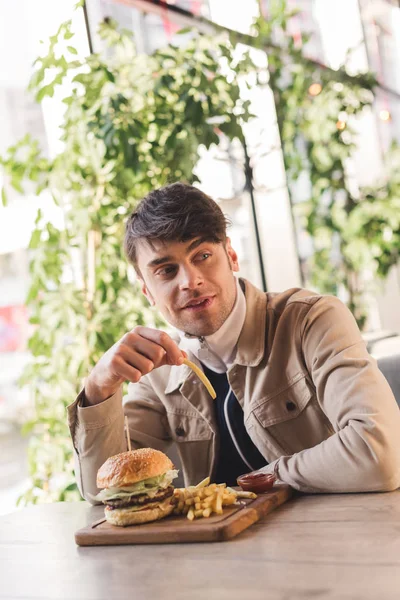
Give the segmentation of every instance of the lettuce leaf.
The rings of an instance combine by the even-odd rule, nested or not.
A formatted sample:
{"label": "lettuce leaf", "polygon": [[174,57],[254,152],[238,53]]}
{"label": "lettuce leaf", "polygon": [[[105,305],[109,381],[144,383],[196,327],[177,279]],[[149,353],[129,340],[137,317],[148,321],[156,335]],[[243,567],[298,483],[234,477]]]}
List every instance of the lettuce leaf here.
{"label": "lettuce leaf", "polygon": [[121,499],[145,493],[150,497],[154,497],[160,489],[165,489],[170,486],[172,482],[178,475],[178,470],[168,470],[165,474],[143,480],[132,485],[121,488],[116,487],[112,487],[102,490],[95,496],[95,500],[101,501],[121,498]]}

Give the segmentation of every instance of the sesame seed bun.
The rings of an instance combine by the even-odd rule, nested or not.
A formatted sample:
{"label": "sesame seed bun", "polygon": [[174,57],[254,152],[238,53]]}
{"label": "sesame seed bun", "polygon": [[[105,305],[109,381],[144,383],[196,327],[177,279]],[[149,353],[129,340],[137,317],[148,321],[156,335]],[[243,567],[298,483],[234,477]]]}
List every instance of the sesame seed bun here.
{"label": "sesame seed bun", "polygon": [[118,454],[107,459],[105,463],[101,466],[97,474],[97,479],[96,483],[98,488],[121,487],[128,486],[149,478],[161,475],[174,468],[174,466],[170,459],[162,452],[149,448],[143,448],[137,450],[129,451]]}

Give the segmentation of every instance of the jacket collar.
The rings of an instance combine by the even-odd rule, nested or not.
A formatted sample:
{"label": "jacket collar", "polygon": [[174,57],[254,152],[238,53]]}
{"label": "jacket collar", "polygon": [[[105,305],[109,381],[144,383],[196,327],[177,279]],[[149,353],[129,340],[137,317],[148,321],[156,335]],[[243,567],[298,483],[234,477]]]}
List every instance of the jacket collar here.
{"label": "jacket collar", "polygon": [[238,345],[235,363],[244,366],[254,367],[259,365],[265,353],[265,343],[267,310],[267,295],[245,279],[241,279],[244,285],[244,289],[246,298],[246,315],[243,327],[238,341]]}
{"label": "jacket collar", "polygon": [[[246,300],[246,314],[244,324],[238,340],[235,364],[251,367],[258,366],[263,358],[265,351],[265,340],[267,309],[267,297],[265,293],[258,289],[245,279],[240,279],[240,283],[244,289]],[[171,393],[178,389],[185,381],[196,377],[194,373],[185,365],[181,366],[172,366],[165,392],[166,394]],[[190,354],[190,358],[195,364],[200,365],[199,361],[194,355]]]}

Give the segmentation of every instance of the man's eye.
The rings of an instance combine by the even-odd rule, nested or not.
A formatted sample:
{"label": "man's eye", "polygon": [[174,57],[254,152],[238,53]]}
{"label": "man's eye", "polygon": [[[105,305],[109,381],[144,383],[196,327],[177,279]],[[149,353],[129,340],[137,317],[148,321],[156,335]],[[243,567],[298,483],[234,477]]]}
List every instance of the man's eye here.
{"label": "man's eye", "polygon": [[172,266],[168,266],[158,270],[156,274],[157,276],[166,277],[170,276],[175,272],[176,268],[177,267]]}
{"label": "man's eye", "polygon": [[206,252],[199,254],[199,259],[201,260],[205,260],[211,256],[211,254],[207,252]]}

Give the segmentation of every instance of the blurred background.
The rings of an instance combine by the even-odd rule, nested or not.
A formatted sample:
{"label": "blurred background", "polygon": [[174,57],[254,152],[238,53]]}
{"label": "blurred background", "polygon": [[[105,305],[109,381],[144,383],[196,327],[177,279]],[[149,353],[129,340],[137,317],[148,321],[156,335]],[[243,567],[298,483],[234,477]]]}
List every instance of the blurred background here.
{"label": "blurred background", "polygon": [[89,0],[85,3],[68,0],[0,0],[0,381],[0,515],[28,503],[80,499],[74,481],[65,409],[74,399],[89,368],[114,341],[137,323],[164,325],[142,301],[121,251],[124,218],[148,190],[179,179],[193,182],[217,200],[232,221],[230,236],[239,256],[242,275],[265,290],[276,292],[296,286],[339,296],[352,309],[372,354],[378,358],[400,354],[400,149],[400,2],[392,0]]}

